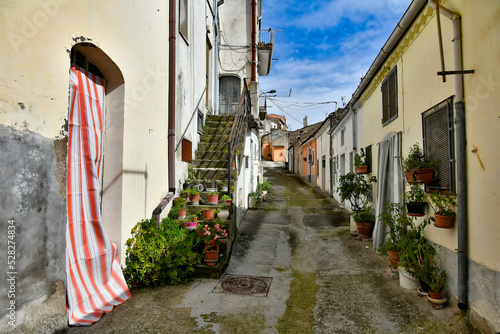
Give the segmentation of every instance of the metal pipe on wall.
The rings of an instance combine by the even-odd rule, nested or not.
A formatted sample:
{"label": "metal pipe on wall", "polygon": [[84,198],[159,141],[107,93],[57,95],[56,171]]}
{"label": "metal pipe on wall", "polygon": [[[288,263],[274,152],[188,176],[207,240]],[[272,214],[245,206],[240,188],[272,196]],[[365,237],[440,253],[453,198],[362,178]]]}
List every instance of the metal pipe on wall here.
{"label": "metal pipe on wall", "polygon": [[252,0],[251,7],[252,5],[251,11],[252,9],[252,27],[251,44],[252,54],[251,75],[251,81],[253,82],[257,81],[257,45],[258,41],[257,34],[257,0]]}
{"label": "metal pipe on wall", "polygon": [[169,59],[168,100],[169,98],[168,105],[168,174],[169,192],[175,193],[176,189],[175,174],[175,113],[176,73],[176,38],[177,28],[176,30],[177,21],[176,23],[177,11],[176,4],[177,0],[170,0],[169,5]]}
{"label": "metal pipe on wall", "polygon": [[[455,117],[456,139],[457,190],[458,197],[457,200],[458,205],[457,220],[458,238],[457,242],[458,246],[457,250],[458,264],[458,307],[461,309],[467,309],[468,279],[467,237],[467,199],[466,168],[466,140],[465,111],[463,81],[463,74],[457,74],[455,77]],[[428,0],[429,7],[440,11],[437,15],[441,14],[452,20],[453,26],[453,42],[455,71],[463,71],[463,66],[461,32],[461,19],[460,15],[442,6],[437,6],[436,0]]]}

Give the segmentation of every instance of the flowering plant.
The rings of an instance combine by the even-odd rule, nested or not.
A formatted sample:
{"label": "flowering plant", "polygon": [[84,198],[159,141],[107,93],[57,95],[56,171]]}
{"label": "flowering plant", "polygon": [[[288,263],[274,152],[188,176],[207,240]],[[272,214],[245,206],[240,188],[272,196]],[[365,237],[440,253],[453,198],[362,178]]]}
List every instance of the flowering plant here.
{"label": "flowering plant", "polygon": [[225,229],[220,228],[220,224],[216,224],[213,228],[208,225],[204,225],[203,232],[202,236],[205,241],[206,245],[205,249],[209,251],[213,251],[217,250],[220,244],[224,244],[225,242],[224,238],[228,236],[228,234]]}

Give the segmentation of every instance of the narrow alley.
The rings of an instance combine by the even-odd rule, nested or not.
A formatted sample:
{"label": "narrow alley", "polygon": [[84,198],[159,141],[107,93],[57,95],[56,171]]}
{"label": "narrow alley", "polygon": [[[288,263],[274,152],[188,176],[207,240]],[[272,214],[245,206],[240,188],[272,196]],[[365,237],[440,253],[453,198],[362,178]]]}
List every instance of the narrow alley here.
{"label": "narrow alley", "polygon": [[197,279],[188,284],[155,288],[132,288],[132,298],[88,328],[70,328],[67,333],[302,333],[473,333],[477,332],[462,320],[455,306],[447,305],[443,310],[435,310],[414,292],[400,288],[397,280],[386,276],[387,258],[374,253],[371,242],[358,241],[350,236],[348,216],[335,202],[307,184],[294,174],[282,168],[267,168],[264,175],[273,184],[266,201],[256,210],[247,212],[239,229],[229,266],[221,280]]}

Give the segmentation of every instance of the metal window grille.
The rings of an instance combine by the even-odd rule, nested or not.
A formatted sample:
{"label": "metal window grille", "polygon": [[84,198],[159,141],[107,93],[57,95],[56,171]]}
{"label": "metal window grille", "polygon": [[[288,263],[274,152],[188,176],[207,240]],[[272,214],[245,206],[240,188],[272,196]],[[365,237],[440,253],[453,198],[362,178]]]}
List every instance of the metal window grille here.
{"label": "metal window grille", "polygon": [[440,190],[448,190],[455,193],[455,163],[453,111],[452,98],[451,97],[426,111],[422,114],[423,132],[423,142],[424,152],[427,157],[436,162],[435,169],[435,181],[427,186],[429,189]]}

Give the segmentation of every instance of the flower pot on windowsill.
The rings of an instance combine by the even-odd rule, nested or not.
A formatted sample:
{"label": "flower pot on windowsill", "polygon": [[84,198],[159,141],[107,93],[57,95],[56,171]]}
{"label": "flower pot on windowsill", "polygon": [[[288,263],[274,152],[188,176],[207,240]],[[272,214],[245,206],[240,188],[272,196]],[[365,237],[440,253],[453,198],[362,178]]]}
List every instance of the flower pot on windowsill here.
{"label": "flower pot on windowsill", "polygon": [[425,215],[426,210],[427,202],[408,202],[407,204],[406,202],[407,214],[408,216],[421,217]]}
{"label": "flower pot on windowsill", "polygon": [[425,183],[423,184],[431,183],[434,179],[434,169],[435,168],[431,167],[430,168],[426,168],[410,170],[405,172],[407,181],[410,184],[414,183],[413,182],[413,175],[417,176],[416,177],[417,183]]}
{"label": "flower pot on windowsill", "polygon": [[355,167],[357,175],[358,174],[367,174],[367,168],[369,167],[365,166],[357,166],[359,167]]}
{"label": "flower pot on windowsill", "polygon": [[435,224],[436,227],[448,229],[452,227],[454,219],[454,217],[452,216],[445,216],[436,214],[434,216],[435,222],[434,226]]}

